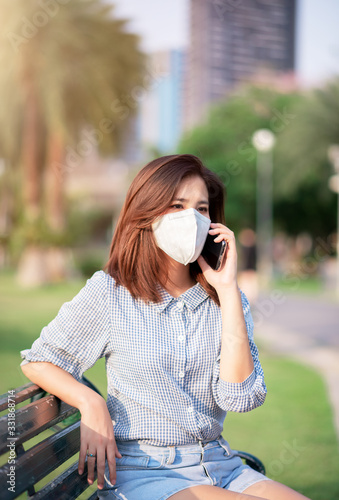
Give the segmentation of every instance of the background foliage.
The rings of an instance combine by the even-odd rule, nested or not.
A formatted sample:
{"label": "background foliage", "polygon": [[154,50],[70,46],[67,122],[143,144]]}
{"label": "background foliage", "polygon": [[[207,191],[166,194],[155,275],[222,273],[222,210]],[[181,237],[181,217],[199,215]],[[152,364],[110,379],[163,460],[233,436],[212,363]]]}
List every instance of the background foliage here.
{"label": "background foliage", "polygon": [[203,124],[184,136],[179,147],[179,152],[193,153],[203,158],[206,164],[222,178],[228,190],[226,214],[229,225],[237,230],[247,226],[255,228],[256,180],[256,153],[252,144],[252,135],[257,129],[266,128],[272,130],[276,137],[276,145],[274,153],[274,221],[276,230],[282,230],[291,235],[295,235],[304,230],[315,236],[325,236],[335,230],[335,208],[336,196],[328,189],[328,178],[333,172],[327,156],[327,150],[330,145],[339,141],[339,81],[333,81],[324,88],[307,93],[296,91],[283,92],[272,88],[251,86],[243,88],[213,108]]}

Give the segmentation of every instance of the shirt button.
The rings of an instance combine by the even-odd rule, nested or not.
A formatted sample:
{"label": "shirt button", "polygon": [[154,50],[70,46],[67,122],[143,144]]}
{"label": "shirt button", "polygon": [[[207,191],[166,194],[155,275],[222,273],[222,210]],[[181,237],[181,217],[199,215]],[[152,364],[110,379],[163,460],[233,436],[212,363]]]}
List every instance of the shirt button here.
{"label": "shirt button", "polygon": [[179,310],[183,310],[184,306],[184,303],[180,301],[178,301],[177,304],[177,306]]}
{"label": "shirt button", "polygon": [[187,409],[188,413],[193,413],[194,412],[194,408],[192,406]]}
{"label": "shirt button", "polygon": [[182,370],[180,373],[179,371],[179,377],[182,378],[186,375],[185,374]]}
{"label": "shirt button", "polygon": [[185,336],[184,335],[180,335],[179,337],[178,335],[178,340],[179,342],[183,342],[185,340]]}

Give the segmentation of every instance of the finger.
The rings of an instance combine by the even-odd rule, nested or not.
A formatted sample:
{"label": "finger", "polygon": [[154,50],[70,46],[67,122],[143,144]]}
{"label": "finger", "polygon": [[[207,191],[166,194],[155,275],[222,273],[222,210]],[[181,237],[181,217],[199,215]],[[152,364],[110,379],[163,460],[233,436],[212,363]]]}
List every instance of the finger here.
{"label": "finger", "polygon": [[[114,449],[111,445],[107,450],[107,460],[109,472],[109,476],[111,484],[115,484],[116,480],[116,452],[115,454]],[[121,454],[120,457],[118,458],[121,458]]]}
{"label": "finger", "polygon": [[116,445],[115,446],[115,456],[118,458],[122,458],[122,456],[118,449]]}
{"label": "finger", "polygon": [[224,229],[223,232],[215,232],[216,238],[213,240],[217,243],[218,243],[224,240],[228,243],[232,243],[233,241],[235,244],[235,237],[233,232],[229,230],[229,231],[226,232]]}
{"label": "finger", "polygon": [[87,449],[87,445],[81,444],[80,449],[79,457],[78,472],[81,476],[82,472],[83,474],[85,462]]}
{"label": "finger", "polygon": [[222,232],[227,232],[227,228],[221,227],[219,228],[212,228],[209,230],[209,234],[214,235],[214,234],[218,234]]}
{"label": "finger", "polygon": [[210,227],[209,232],[210,233],[216,234],[217,233],[222,233],[220,232],[227,234],[234,234],[232,230],[225,226],[220,224],[221,225],[215,225],[214,227]]}
{"label": "finger", "polygon": [[219,243],[224,240],[225,241],[229,241],[229,237],[228,239],[227,235],[221,234],[219,234],[214,240],[215,243]]}
{"label": "finger", "polygon": [[105,449],[99,450],[97,450],[97,458],[96,456],[97,464],[97,484],[99,489],[102,489],[104,486],[105,463]]}
{"label": "finger", "polygon": [[96,460],[96,452],[91,450],[90,452],[90,449],[88,453],[93,455],[95,456],[87,456],[87,463],[88,475],[87,480],[89,484],[93,484],[94,480],[94,476]]}
{"label": "finger", "polygon": [[222,224],[218,223],[211,223],[210,227],[210,231],[218,230],[227,231],[231,231],[228,227]]}
{"label": "finger", "polygon": [[212,236],[216,236],[217,238],[220,236],[221,236],[226,240],[233,239],[234,237],[234,233],[231,231],[224,228],[222,230],[220,229],[214,229],[209,231],[209,234]]}
{"label": "finger", "polygon": [[205,259],[200,255],[197,260],[200,267],[203,273],[207,271],[212,269],[207,263]]}

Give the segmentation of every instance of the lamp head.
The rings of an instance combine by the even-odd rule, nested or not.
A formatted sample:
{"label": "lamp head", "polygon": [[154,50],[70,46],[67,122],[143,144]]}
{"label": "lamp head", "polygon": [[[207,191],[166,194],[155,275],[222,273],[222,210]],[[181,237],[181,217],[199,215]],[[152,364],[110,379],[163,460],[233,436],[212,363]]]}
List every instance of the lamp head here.
{"label": "lamp head", "polygon": [[260,129],[255,132],[252,137],[252,143],[256,150],[260,152],[268,152],[274,147],[275,141],[275,136],[271,130],[267,129]]}

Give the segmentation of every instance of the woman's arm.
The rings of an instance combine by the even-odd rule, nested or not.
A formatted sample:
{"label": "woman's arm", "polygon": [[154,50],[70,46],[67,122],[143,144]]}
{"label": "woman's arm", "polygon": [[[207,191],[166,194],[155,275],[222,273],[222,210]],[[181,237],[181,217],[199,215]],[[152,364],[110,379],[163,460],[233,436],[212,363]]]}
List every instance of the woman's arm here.
{"label": "woman's arm", "polygon": [[216,289],[220,303],[222,318],[222,337],[220,361],[220,379],[232,383],[242,383],[253,371],[254,367],[244,316],[240,292],[237,285],[237,259],[236,244],[234,234],[228,228],[221,224],[211,224],[210,234],[215,235],[215,241],[219,242],[223,240],[227,242],[227,251],[226,258],[222,266],[221,270],[217,272],[211,269],[203,258],[199,257],[198,262],[208,282]]}
{"label": "woman's arm", "polygon": [[121,457],[116,445],[113,428],[113,424],[104,398],[88,387],[76,380],[71,374],[59,367],[48,362],[31,362],[21,366],[23,373],[32,381],[48,392],[56,396],[65,402],[77,408],[81,414],[81,433],[79,463],[79,475],[83,472],[87,450],[88,452],[96,455],[96,459],[88,457],[88,481],[91,485],[94,480],[94,473],[95,459],[97,463],[98,488],[102,489],[104,485],[105,460],[107,457],[111,484],[115,483],[116,478],[115,457]]}
{"label": "woman's arm", "polygon": [[97,459],[98,481],[98,487],[102,489],[104,481],[105,455],[109,463],[111,483],[115,480],[115,456],[120,456],[114,439],[113,424],[105,400],[95,392],[80,382],[83,373],[92,366],[110,350],[110,338],[111,330],[107,288],[107,275],[101,271],[95,273],[73,300],[64,304],[55,319],[48,324],[42,331],[39,338],[33,343],[31,349],[22,351],[21,355],[28,363],[21,365],[24,373],[29,379],[51,393],[80,410],[81,416],[81,434],[79,464],[79,472],[83,471],[87,451],[98,456],[88,458],[88,479],[91,484],[94,479],[94,466]]}
{"label": "woman's arm", "polygon": [[241,294],[237,285],[237,256],[235,239],[233,232],[221,224],[212,224],[211,234],[215,235],[217,242],[223,240],[227,241],[228,247],[225,260],[220,271],[216,272],[210,268],[202,257],[197,260],[208,282],[216,289],[220,302],[222,321],[222,332],[220,356],[215,364],[212,382],[213,395],[219,407],[226,411],[246,412],[263,404],[266,394],[266,387],[264,381],[263,372],[258,357],[258,352],[252,337],[253,324],[247,300]]}
{"label": "woman's arm", "polygon": [[219,296],[222,318],[222,338],[220,358],[220,379],[233,383],[239,383],[244,381],[253,371],[254,365],[250,349],[247,331],[243,311],[240,292],[236,284],[234,287],[224,290]]}

